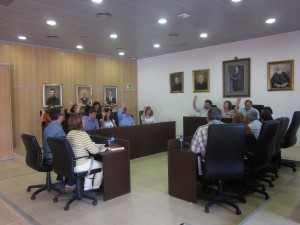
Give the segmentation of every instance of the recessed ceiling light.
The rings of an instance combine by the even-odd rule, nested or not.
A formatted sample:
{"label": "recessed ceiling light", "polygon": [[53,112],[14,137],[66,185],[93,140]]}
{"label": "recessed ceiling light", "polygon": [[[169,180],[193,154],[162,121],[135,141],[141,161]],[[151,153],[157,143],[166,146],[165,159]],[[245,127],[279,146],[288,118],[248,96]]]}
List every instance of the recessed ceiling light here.
{"label": "recessed ceiling light", "polygon": [[79,49],[83,49],[83,46],[81,45],[77,45],[76,48]]}
{"label": "recessed ceiling light", "polygon": [[126,54],[122,51],[118,53],[120,56],[124,56]]}
{"label": "recessed ceiling light", "polygon": [[153,45],[154,48],[159,48],[160,46],[160,45],[156,43],[156,44]]}
{"label": "recessed ceiling light", "polygon": [[232,0],[232,2],[239,2],[243,0],[241,0]]}
{"label": "recessed ceiling light", "polygon": [[24,36],[20,35],[19,37],[18,35],[18,39],[22,40],[26,40],[27,39],[26,36]]}
{"label": "recessed ceiling light", "polygon": [[115,39],[119,36],[116,34],[112,34],[111,33],[110,38]]}
{"label": "recessed ceiling light", "polygon": [[91,0],[92,2],[96,3],[100,3],[104,0]]}
{"label": "recessed ceiling light", "polygon": [[265,21],[267,24],[271,24],[276,22],[276,19],[274,18],[270,18]]}
{"label": "recessed ceiling light", "polygon": [[158,23],[162,24],[166,24],[167,22],[168,21],[164,18],[160,18],[158,21]]}
{"label": "recessed ceiling light", "polygon": [[206,33],[201,33],[200,36],[201,38],[205,38],[209,35]]}
{"label": "recessed ceiling light", "polygon": [[56,21],[52,20],[47,20],[47,24],[52,26],[56,25]]}

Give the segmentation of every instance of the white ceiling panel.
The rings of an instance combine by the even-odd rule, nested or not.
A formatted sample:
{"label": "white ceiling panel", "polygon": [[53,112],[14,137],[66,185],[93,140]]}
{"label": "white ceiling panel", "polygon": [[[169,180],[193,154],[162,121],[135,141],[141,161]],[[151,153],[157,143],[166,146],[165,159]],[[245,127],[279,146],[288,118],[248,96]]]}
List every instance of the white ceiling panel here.
{"label": "white ceiling panel", "polygon": [[[230,0],[105,0],[100,4],[96,4],[88,0],[14,0],[7,7],[0,6],[0,40],[78,51],[75,47],[76,43],[81,43],[85,48],[81,51],[99,54],[116,56],[117,52],[116,48],[124,48],[126,58],[143,58],[196,48],[276,34],[300,29],[300,0],[243,0],[238,3],[234,3]],[[95,16],[100,12],[108,12],[113,16],[105,19]],[[53,19],[57,20],[57,25],[53,27],[46,25],[46,19]],[[269,25],[265,24],[265,20],[271,16],[277,19],[276,23]],[[158,17],[167,17],[167,24],[161,25],[157,23]],[[183,19],[177,18],[178,14],[184,12],[190,14],[189,18]],[[20,33],[27,36],[26,42],[15,39]],[[108,37],[113,32],[118,33],[118,39],[113,40]],[[209,36],[205,39],[200,39],[199,34],[206,31]],[[162,46],[158,49],[152,48],[154,43],[158,43]],[[46,35],[56,35],[59,37],[48,39]],[[179,36],[174,38],[168,35],[178,33]]]}

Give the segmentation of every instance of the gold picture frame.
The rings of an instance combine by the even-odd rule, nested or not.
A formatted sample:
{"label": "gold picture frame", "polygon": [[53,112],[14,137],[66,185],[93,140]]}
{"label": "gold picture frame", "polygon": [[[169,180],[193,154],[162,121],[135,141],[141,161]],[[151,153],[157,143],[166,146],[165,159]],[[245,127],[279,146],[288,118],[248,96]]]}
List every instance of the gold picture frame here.
{"label": "gold picture frame", "polygon": [[194,70],[193,73],[193,91],[194,93],[201,92],[209,92],[210,90],[210,70],[208,69],[204,69],[200,70]]}
{"label": "gold picture frame", "polygon": [[294,90],[294,60],[286,60],[282,61],[268,62],[268,79],[268,91],[277,91]]}

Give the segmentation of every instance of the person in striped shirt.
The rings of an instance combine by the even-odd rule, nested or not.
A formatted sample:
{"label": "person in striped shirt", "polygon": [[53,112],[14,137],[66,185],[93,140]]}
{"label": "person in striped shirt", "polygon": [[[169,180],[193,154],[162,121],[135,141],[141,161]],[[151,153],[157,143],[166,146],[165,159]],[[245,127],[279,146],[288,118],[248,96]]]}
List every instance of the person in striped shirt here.
{"label": "person in striped shirt", "polygon": [[[89,153],[94,154],[98,154],[100,150],[92,141],[87,133],[83,129],[85,125],[85,121],[81,113],[75,113],[70,115],[68,122],[68,126],[70,131],[67,135],[67,138],[74,152],[76,158],[85,156],[89,157]],[[99,168],[102,168],[102,162],[94,160],[90,158],[81,158],[76,160],[76,166],[74,169],[75,172],[81,172]],[[84,190],[98,189],[101,184],[103,175],[102,170],[101,172],[94,174],[85,177],[84,186]]]}

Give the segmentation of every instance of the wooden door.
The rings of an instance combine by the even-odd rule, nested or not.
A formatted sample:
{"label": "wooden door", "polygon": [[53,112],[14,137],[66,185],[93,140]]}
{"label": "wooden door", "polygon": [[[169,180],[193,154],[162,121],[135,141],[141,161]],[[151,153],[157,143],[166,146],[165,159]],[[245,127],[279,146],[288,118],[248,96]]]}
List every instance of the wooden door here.
{"label": "wooden door", "polygon": [[2,112],[0,118],[0,160],[11,159],[13,158],[13,142],[12,125],[12,121],[11,98],[11,89],[10,72],[10,68],[9,64],[4,63],[0,63],[0,91],[1,89],[0,99],[2,110],[1,109]]}

